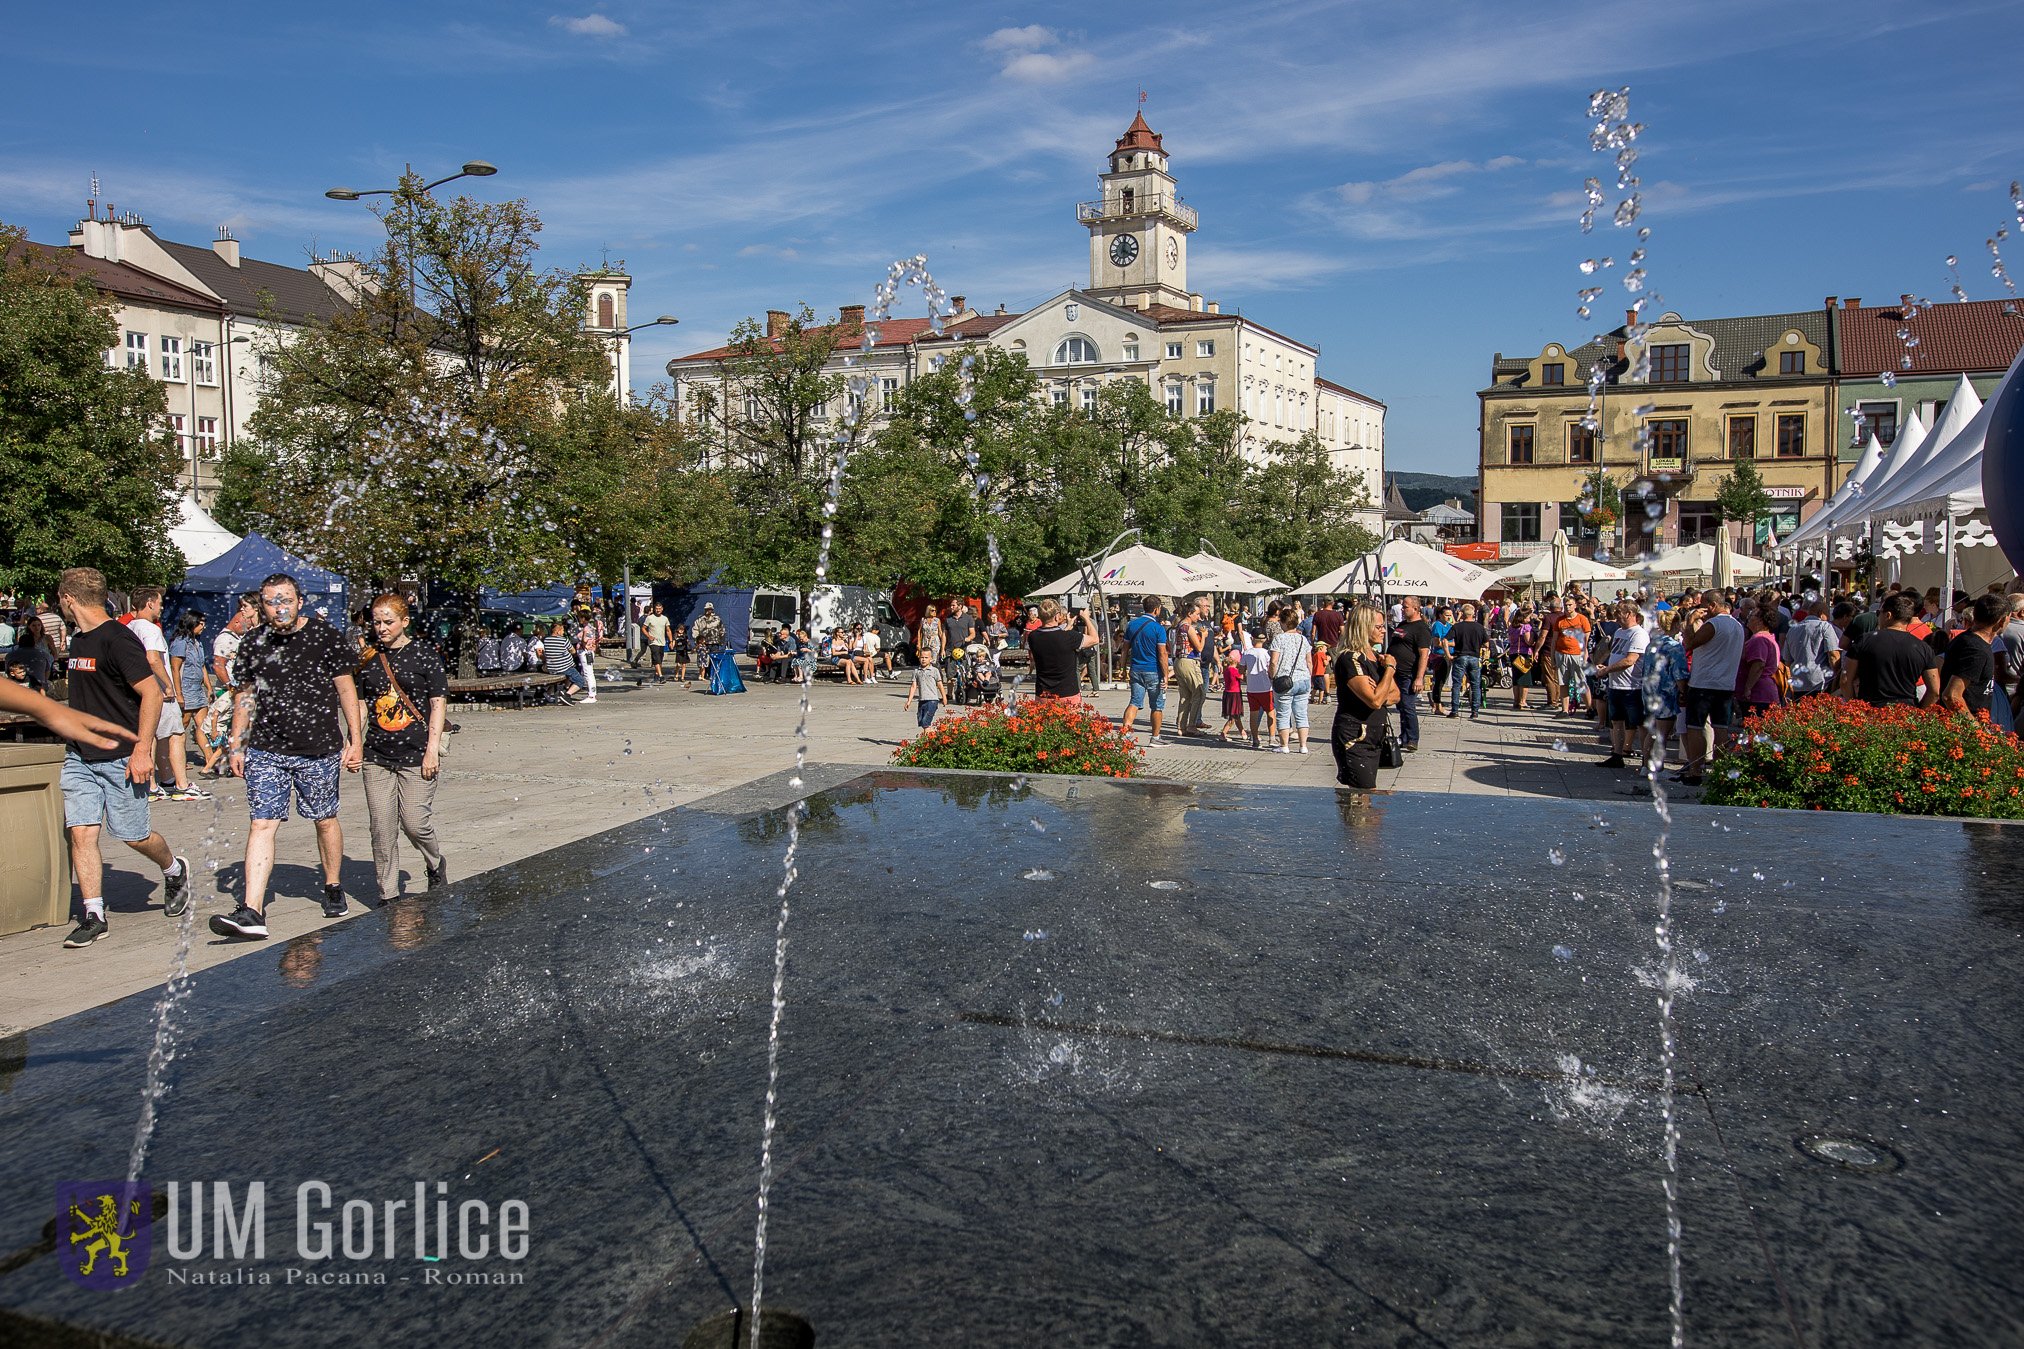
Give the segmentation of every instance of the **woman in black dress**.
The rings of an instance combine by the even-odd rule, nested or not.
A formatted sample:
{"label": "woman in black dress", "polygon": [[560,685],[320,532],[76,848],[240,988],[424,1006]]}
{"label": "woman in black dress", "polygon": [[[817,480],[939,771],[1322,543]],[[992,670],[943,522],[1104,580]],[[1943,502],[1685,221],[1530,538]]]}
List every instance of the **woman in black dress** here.
{"label": "woman in black dress", "polygon": [[1382,613],[1366,606],[1352,609],[1343,628],[1342,646],[1334,661],[1333,672],[1339,696],[1331,731],[1331,745],[1340,785],[1365,790],[1376,788],[1379,762],[1379,744],[1383,729],[1383,709],[1399,700],[1394,658],[1385,651],[1386,625]]}

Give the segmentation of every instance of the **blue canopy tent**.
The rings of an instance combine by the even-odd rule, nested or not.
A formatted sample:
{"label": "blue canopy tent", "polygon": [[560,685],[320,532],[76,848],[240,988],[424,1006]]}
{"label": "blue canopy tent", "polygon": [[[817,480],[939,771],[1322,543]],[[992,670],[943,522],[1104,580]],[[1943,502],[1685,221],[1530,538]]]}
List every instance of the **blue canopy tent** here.
{"label": "blue canopy tent", "polygon": [[215,634],[235,614],[238,594],[257,589],[268,576],[281,572],[294,576],[301,587],[306,609],[343,630],[347,621],[346,584],[339,575],[292,554],[258,533],[251,533],[230,550],[207,562],[189,569],[180,583],[169,591],[164,608],[171,619],[190,609],[203,613],[209,621],[209,630]]}
{"label": "blue canopy tent", "polygon": [[490,589],[480,590],[480,609],[488,613],[508,613],[529,617],[556,617],[569,615],[575,587],[564,583],[516,593],[504,593]]}

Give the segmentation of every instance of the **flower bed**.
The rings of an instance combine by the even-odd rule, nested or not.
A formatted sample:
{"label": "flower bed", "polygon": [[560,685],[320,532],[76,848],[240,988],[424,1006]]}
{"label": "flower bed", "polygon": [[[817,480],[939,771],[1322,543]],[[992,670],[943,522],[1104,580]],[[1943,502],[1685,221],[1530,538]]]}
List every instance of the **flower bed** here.
{"label": "flower bed", "polygon": [[1942,709],[1880,708],[1834,698],[1811,698],[1773,709],[1745,722],[1736,747],[1722,752],[1707,771],[1703,803],[1904,814],[2024,818],[2024,744],[1980,719]]}
{"label": "flower bed", "polygon": [[980,769],[989,771],[1132,777],[1141,765],[1143,753],[1119,731],[1117,724],[1087,708],[1054,700],[1027,700],[1009,710],[996,704],[942,720],[903,744],[892,754],[894,764],[907,767]]}

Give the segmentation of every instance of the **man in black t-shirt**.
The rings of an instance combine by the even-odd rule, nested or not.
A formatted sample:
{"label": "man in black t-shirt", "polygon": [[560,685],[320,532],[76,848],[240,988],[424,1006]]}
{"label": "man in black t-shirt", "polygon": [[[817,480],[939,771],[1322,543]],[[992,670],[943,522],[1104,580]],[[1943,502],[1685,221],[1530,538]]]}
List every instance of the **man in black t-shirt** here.
{"label": "man in black t-shirt", "polygon": [[268,935],[264,917],[265,892],[273,867],[276,835],[293,795],[297,815],[314,822],[324,881],[323,912],[329,918],[349,911],[339,878],[343,857],[342,831],[337,818],[339,770],[357,772],[362,761],[362,716],[354,678],[355,657],[342,633],[304,610],[298,582],[281,572],[262,583],[260,603],[265,625],[243,642],[234,664],[236,700],[230,740],[231,766],[245,780],[251,821],[245,849],[245,898],[232,914],[211,917],[211,931],[226,937],[263,939]]}
{"label": "man in black t-shirt", "polygon": [[[1937,658],[1931,648],[1905,628],[1918,612],[1919,599],[1909,592],[1899,592],[1885,601],[1878,630],[1853,649],[1844,663],[1842,694],[1876,706],[1929,706],[1938,700],[1940,683]],[[1923,695],[1917,686],[1924,684]]]}
{"label": "man in black t-shirt", "polygon": [[2007,599],[2002,596],[1985,594],[1974,601],[1971,627],[1955,636],[1948,645],[1940,673],[1941,702],[1951,709],[1981,716],[1991,712],[1996,676],[1996,662],[1991,642],[2003,629],[2007,621]]}
{"label": "man in black t-shirt", "polygon": [[1080,702],[1078,668],[1080,653],[1097,645],[1098,638],[1094,624],[1086,611],[1079,617],[1079,630],[1066,627],[1067,617],[1059,602],[1051,598],[1043,601],[1040,607],[1041,627],[1027,635],[1027,645],[1031,653],[1037,697]]}
{"label": "man in black t-shirt", "polygon": [[154,734],[164,692],[141,641],[107,614],[105,577],[91,568],[65,570],[59,581],[58,604],[71,631],[66,662],[69,704],[74,711],[133,733],[133,747],[73,740],[67,749],[61,779],[71,863],[82,903],[82,919],[63,944],[69,949],[84,948],[109,935],[102,890],[101,828],[105,828],[164,871],[164,913],[176,917],[188,908],[188,862],[172,854],[164,838],[151,828],[147,791],[155,773]]}
{"label": "man in black t-shirt", "polygon": [[1461,619],[1447,634],[1454,651],[1456,702],[1467,696],[1470,719],[1478,719],[1483,703],[1483,668],[1490,649],[1490,632],[1478,619],[1476,605],[1465,601],[1461,607]]}
{"label": "man in black t-shirt", "polygon": [[1402,618],[1400,624],[1392,629],[1389,650],[1395,661],[1395,677],[1399,685],[1400,737],[1401,748],[1406,751],[1416,750],[1420,739],[1418,712],[1419,696],[1426,686],[1426,671],[1433,644],[1432,628],[1423,618],[1420,600],[1413,596],[1402,600]]}

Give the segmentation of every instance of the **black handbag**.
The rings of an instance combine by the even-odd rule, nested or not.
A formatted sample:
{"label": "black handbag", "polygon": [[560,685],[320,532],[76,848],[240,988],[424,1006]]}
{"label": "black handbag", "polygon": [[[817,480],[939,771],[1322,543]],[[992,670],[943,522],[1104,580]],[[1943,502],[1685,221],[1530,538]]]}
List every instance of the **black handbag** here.
{"label": "black handbag", "polygon": [[1394,730],[1392,718],[1389,708],[1381,712],[1381,729],[1379,737],[1379,767],[1384,768],[1402,768],[1405,758],[1403,748]]}
{"label": "black handbag", "polygon": [[[1273,692],[1280,694],[1287,694],[1291,692],[1295,681],[1295,676],[1290,673],[1273,676],[1272,681]],[[1308,659],[1311,648],[1303,640],[1301,656],[1296,658],[1296,665],[1304,663]]]}

